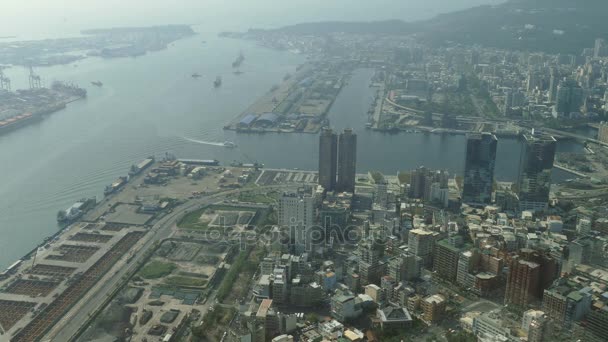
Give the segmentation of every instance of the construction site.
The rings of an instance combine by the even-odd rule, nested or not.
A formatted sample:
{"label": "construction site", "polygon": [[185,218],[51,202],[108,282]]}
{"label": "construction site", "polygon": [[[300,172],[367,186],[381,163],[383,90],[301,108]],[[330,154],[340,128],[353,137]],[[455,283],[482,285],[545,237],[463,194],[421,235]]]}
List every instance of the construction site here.
{"label": "construction site", "polygon": [[207,308],[205,299],[211,286],[221,275],[219,271],[223,270],[224,261],[230,249],[227,245],[171,239],[162,243],[150,258],[128,282],[103,310],[80,337],[79,341],[128,339],[140,341],[169,338],[179,330],[180,326],[194,319]]}

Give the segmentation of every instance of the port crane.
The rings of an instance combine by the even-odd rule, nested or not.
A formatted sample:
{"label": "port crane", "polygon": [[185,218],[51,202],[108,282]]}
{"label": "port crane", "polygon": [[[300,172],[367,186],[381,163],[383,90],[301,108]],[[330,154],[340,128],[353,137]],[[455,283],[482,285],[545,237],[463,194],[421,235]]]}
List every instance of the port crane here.
{"label": "port crane", "polygon": [[6,76],[3,71],[6,67],[4,66],[0,66],[0,89],[6,90],[7,91],[11,91],[11,80],[7,77]]}
{"label": "port crane", "polygon": [[42,88],[41,83],[41,78],[39,75],[35,74],[32,66],[30,64],[29,69],[29,83],[30,89],[38,89]]}

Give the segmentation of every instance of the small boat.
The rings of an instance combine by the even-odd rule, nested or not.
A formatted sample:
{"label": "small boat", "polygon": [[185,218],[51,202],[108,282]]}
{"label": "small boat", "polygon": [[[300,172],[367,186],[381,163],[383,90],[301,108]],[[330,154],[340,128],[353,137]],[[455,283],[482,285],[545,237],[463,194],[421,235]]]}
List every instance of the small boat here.
{"label": "small boat", "polygon": [[233,142],[229,141],[225,141],[223,144],[223,146],[229,148],[234,148],[238,146]]}
{"label": "small boat", "polygon": [[198,78],[202,77],[201,75],[197,73],[193,73],[191,76],[193,77],[191,78]]}
{"label": "small boat", "polygon": [[103,85],[104,84],[100,81],[92,81],[91,84],[96,86],[98,87],[102,87]]}
{"label": "small boat", "polygon": [[235,68],[239,68],[245,59],[244,53],[240,52],[239,55],[236,60],[232,63],[232,67]]}
{"label": "small boat", "polygon": [[213,83],[215,88],[219,88],[222,84],[222,78],[219,76],[215,79],[214,83]]}

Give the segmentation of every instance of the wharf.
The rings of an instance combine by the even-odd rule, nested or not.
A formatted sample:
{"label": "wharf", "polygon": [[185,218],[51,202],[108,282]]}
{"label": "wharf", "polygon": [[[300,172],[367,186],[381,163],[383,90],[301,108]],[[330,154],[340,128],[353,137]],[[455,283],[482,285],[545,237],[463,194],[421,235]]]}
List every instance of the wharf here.
{"label": "wharf", "polygon": [[327,122],[327,114],[341,90],[350,71],[349,67],[342,67],[338,65],[318,63],[307,63],[299,67],[295,75],[286,76],[281,85],[274,87],[223,128],[227,130],[232,130],[242,133],[318,133]]}

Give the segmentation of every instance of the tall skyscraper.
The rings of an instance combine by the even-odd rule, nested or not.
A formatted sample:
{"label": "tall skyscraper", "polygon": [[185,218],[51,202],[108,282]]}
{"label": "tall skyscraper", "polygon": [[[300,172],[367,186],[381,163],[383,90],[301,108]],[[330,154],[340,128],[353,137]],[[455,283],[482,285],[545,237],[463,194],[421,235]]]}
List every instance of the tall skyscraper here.
{"label": "tall skyscraper", "polygon": [[555,101],[556,96],[557,92],[557,85],[559,81],[559,72],[556,67],[551,67],[550,72],[549,90],[548,93],[548,101],[551,102]]}
{"label": "tall skyscraper", "polygon": [[604,39],[599,38],[595,40],[594,49],[594,58],[604,57],[606,50],[606,43]]}
{"label": "tall skyscraper", "polygon": [[494,178],[494,171],[496,158],[497,144],[497,140],[496,136],[490,133],[484,133],[480,134],[470,134],[467,138],[463,191],[462,198],[464,203],[471,204],[487,204],[491,203]]}
{"label": "tall skyscraper", "polygon": [[429,173],[429,170],[422,166],[417,169],[411,171],[410,178],[410,185],[409,194],[408,194],[410,198],[420,199],[424,198],[425,191],[426,187],[425,183],[426,183],[427,174]]}
{"label": "tall skyscraper", "polygon": [[518,186],[520,205],[520,210],[545,210],[548,204],[551,182],[551,174],[555,157],[556,147],[556,140],[551,136],[542,134],[533,130],[531,134],[524,134],[520,162],[518,180]]}
{"label": "tall skyscraper", "polygon": [[319,184],[324,187],[328,191],[334,191],[336,186],[337,154],[337,135],[329,128],[324,128],[321,133],[319,147]]}
{"label": "tall skyscraper", "polygon": [[354,193],[355,189],[356,173],[356,166],[357,136],[354,134],[352,129],[346,129],[339,135],[338,150],[338,159],[337,172],[338,176],[337,181],[337,190],[341,192],[349,192]]}
{"label": "tall skyscraper", "polygon": [[315,213],[315,200],[314,193],[306,189],[302,189],[297,192],[287,192],[282,195],[279,201],[278,216],[278,222],[280,226],[289,228],[289,234],[295,250],[298,254],[306,251],[310,247],[312,242],[310,234],[310,228],[314,225]]}
{"label": "tall skyscraper", "polygon": [[526,88],[527,92],[531,92],[532,91],[538,87],[540,83],[540,78],[537,72],[533,71],[529,71],[528,74],[526,81]]}
{"label": "tall skyscraper", "polygon": [[584,102],[584,92],[581,86],[575,81],[571,79],[565,79],[557,85],[556,95],[555,114],[557,115],[567,116],[574,112],[579,112]]}

